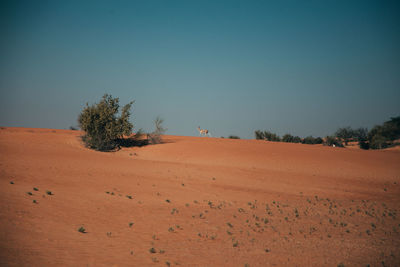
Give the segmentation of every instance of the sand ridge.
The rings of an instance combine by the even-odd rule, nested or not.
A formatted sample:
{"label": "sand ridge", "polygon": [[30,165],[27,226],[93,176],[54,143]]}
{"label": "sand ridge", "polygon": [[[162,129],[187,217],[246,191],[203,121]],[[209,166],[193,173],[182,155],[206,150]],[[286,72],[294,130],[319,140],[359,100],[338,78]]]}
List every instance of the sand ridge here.
{"label": "sand ridge", "polygon": [[[202,137],[164,136],[164,144],[141,147],[123,148],[119,151],[106,153],[89,150],[82,145],[79,131],[46,129],[0,128],[0,181],[1,185],[0,224],[0,265],[13,266],[153,266],[289,266],[336,266],[341,263],[351,266],[375,265],[400,266],[400,221],[398,216],[400,199],[400,150],[367,151],[310,145],[278,143],[255,140],[237,140]],[[87,233],[79,233],[79,227],[84,227]]]}

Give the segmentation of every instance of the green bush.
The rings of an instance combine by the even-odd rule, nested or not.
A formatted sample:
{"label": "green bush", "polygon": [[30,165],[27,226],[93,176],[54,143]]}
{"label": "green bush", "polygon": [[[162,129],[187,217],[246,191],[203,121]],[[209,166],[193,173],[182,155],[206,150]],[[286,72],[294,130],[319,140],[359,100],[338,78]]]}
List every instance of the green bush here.
{"label": "green bush", "polygon": [[368,134],[367,138],[369,143],[369,148],[374,149],[381,149],[386,148],[392,145],[393,145],[393,141],[400,138],[400,116],[392,118],[388,121],[384,122],[384,124],[373,127]]}
{"label": "green bush", "polygon": [[344,128],[340,128],[336,131],[335,136],[339,139],[345,142],[346,146],[347,144],[353,136],[354,131],[353,130],[351,127],[346,127]]}
{"label": "green bush", "polygon": [[293,136],[290,134],[285,134],[282,138],[282,142],[287,142],[292,143],[294,140],[294,136]]}
{"label": "green bush", "polygon": [[232,139],[240,139],[240,137],[235,135],[231,135],[227,138]]}
{"label": "green bush", "polygon": [[335,137],[336,137],[342,141],[347,145],[349,141],[365,141],[367,138],[368,132],[369,131],[365,128],[352,129],[351,127],[346,127],[344,128],[339,128],[335,133]]}
{"label": "green bush", "polygon": [[280,137],[276,134],[268,131],[264,131],[263,133],[264,139],[268,140],[269,141],[274,141],[278,142],[281,141]]}
{"label": "green bush", "polygon": [[264,139],[264,135],[262,131],[258,130],[256,130],[255,133],[255,137],[257,140],[261,140]]}
{"label": "green bush", "polygon": [[302,143],[305,144],[322,144],[323,142],[322,138],[319,137],[315,138],[312,136],[308,136],[302,140]]}
{"label": "green bush", "polygon": [[324,145],[331,146],[336,145],[334,146],[340,147],[344,147],[342,142],[335,137],[333,136],[327,136],[325,139]]}
{"label": "green bush", "polygon": [[87,147],[101,151],[107,151],[114,150],[118,145],[118,140],[122,138],[125,135],[130,135],[134,126],[129,120],[131,107],[133,102],[129,103],[122,108],[121,116],[117,117],[119,109],[119,98],[112,98],[112,95],[105,94],[100,102],[90,106],[87,104],[78,117],[79,126],[85,133],[82,139]]}
{"label": "green bush", "polygon": [[368,150],[370,148],[369,143],[363,140],[361,140],[360,142],[359,140],[359,144],[358,142],[360,148],[366,150]]}
{"label": "green bush", "polygon": [[301,139],[299,136],[294,136],[293,139],[293,143],[301,143],[302,140]]}

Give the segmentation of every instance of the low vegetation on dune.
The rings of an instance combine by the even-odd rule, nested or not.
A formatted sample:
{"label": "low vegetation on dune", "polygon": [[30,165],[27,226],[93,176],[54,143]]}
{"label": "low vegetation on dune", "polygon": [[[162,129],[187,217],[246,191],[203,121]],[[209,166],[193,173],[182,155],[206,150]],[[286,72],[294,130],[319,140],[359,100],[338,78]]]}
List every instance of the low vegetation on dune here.
{"label": "low vegetation on dune", "polygon": [[327,136],[325,138],[309,136],[302,138],[290,134],[286,134],[282,137],[272,132],[259,130],[255,131],[255,138],[258,140],[262,140],[278,142],[300,143],[305,144],[325,144],[323,145],[342,147],[347,146],[349,142],[358,142],[359,147],[362,149],[381,149],[393,146],[399,144],[396,140],[400,139],[400,116],[391,119],[383,123],[383,125],[378,125],[374,127],[369,131],[365,128],[352,129],[351,127],[347,127],[339,128],[333,135]]}
{"label": "low vegetation on dune", "polygon": [[100,151],[112,151],[122,146],[140,146],[148,144],[157,144],[162,142],[161,136],[166,130],[162,125],[164,120],[159,117],[157,117],[154,123],[155,125],[155,129],[152,133],[148,133],[145,141],[141,138],[144,134],[140,129],[132,137],[133,125],[129,120],[131,113],[130,111],[134,101],[130,102],[123,107],[120,115],[118,116],[120,107],[119,102],[119,98],[113,98],[111,95],[105,94],[102,98],[100,102],[93,105],[86,104],[86,106],[79,115],[78,120],[79,126],[85,133],[82,139],[87,147]]}
{"label": "low vegetation on dune", "polygon": [[119,98],[113,98],[111,95],[105,94],[100,102],[91,106],[87,104],[78,117],[79,126],[85,133],[83,140],[86,145],[90,148],[101,151],[107,151],[115,149],[118,145],[118,140],[122,138],[125,135],[129,135],[132,133],[133,125],[129,120],[131,107],[134,102],[131,102],[124,106],[119,117],[117,115],[119,111]]}

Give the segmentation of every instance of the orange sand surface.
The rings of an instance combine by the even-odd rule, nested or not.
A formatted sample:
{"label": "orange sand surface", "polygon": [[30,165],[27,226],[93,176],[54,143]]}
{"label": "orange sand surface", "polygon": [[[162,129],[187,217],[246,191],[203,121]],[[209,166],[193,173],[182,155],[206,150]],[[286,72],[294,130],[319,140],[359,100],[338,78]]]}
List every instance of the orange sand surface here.
{"label": "orange sand surface", "polygon": [[[87,149],[80,142],[80,131],[18,128],[0,128],[0,266],[336,266],[341,263],[345,266],[400,266],[400,150],[365,151],[358,149],[337,148],[312,145],[278,143],[255,140],[237,140],[201,137],[164,136],[164,144],[125,148],[115,152],[99,152]],[[85,234],[77,231],[81,227],[85,228]]]}

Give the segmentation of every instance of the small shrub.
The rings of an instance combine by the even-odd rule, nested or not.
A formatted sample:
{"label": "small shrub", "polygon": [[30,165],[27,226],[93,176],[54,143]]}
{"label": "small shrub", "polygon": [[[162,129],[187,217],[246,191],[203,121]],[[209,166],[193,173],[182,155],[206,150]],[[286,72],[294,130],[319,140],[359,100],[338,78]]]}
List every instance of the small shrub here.
{"label": "small shrub", "polygon": [[235,135],[231,135],[227,138],[232,139],[240,139],[240,137]]}
{"label": "small shrub", "polygon": [[149,252],[154,254],[155,252],[156,254],[156,249],[152,247],[152,248],[149,249]]}
{"label": "small shrub", "polygon": [[86,229],[82,226],[77,230],[81,233],[86,233]]}
{"label": "small shrub", "polygon": [[34,187],[33,190],[35,191],[39,191],[39,189]]}
{"label": "small shrub", "polygon": [[162,138],[161,136],[167,129],[162,126],[164,125],[162,125],[164,121],[162,118],[158,117],[157,117],[154,122],[155,126],[155,130],[151,133],[147,135],[150,144],[157,144],[162,143]]}
{"label": "small shrub", "polygon": [[49,195],[54,195],[51,191],[47,190],[46,189],[46,194]]}

